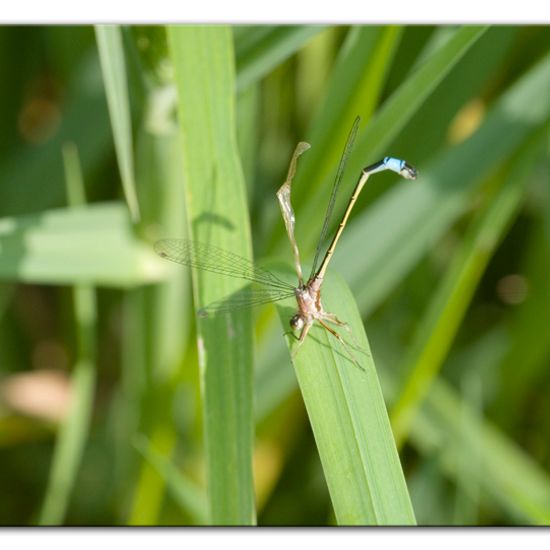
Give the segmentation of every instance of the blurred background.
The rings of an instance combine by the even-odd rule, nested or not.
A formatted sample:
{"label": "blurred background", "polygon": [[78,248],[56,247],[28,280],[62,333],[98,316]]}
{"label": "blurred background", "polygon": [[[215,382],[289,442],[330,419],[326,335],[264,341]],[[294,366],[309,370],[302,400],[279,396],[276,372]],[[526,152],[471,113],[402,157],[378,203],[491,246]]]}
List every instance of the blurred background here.
{"label": "blurred background", "polygon": [[[345,278],[357,299],[374,356],[418,523],[425,525],[514,525],[550,523],[550,234],[550,29],[546,27],[372,26],[250,26],[232,28],[235,65],[236,134],[245,181],[254,257],[292,261],[275,198],[297,141],[307,140],[313,147],[300,161],[293,200],[302,255],[311,262],[333,176],[348,132],[356,115],[362,117],[356,148],[349,162],[337,209],[343,207],[361,167],[388,155],[406,159],[421,172],[416,183],[383,173],[362,194],[331,267]],[[151,248],[156,238],[186,234],[185,201],[172,59],[164,27],[121,27],[114,33],[89,26],[0,27],[0,352],[0,524],[139,525],[200,524],[205,522],[203,429],[193,303],[188,269],[170,270]],[[255,429],[254,468],[257,517],[259,525],[329,525],[335,522],[319,458],[273,306],[255,311]],[[122,76],[130,118],[118,120],[105,92]],[[106,62],[108,46],[118,39],[123,57]],[[111,128],[127,128],[125,137]]]}

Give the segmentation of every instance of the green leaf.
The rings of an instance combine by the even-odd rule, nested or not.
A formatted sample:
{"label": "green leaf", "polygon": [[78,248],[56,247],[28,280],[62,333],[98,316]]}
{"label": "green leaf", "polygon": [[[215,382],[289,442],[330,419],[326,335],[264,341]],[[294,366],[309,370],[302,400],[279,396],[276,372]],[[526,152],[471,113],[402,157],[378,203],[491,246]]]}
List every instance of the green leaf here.
{"label": "green leaf", "polygon": [[[458,396],[448,384],[436,379],[411,429],[411,439],[423,453],[437,455],[444,469],[452,478],[458,474],[457,469],[467,469],[467,475],[480,486],[485,495],[508,511],[522,523],[527,522],[546,526],[550,521],[550,478],[547,472],[542,468],[512,440],[490,422],[476,414],[468,405],[460,400]],[[467,454],[469,460],[458,461],[456,457]]]}
{"label": "green leaf", "polygon": [[288,25],[284,26],[262,27],[243,27],[236,35],[235,51],[237,68],[237,89],[241,91],[247,88],[265,76],[304,45],[310,39],[325,28],[321,26],[305,26]]}
{"label": "green leaf", "polygon": [[[370,208],[350,223],[334,257],[333,265],[348,281],[364,314],[372,311],[451,225],[466,208],[475,188],[497,164],[510,155],[544,125],[550,116],[550,104],[543,93],[550,85],[550,57],[546,57],[538,63],[506,92],[495,104],[476,133],[461,144],[436,156],[429,166],[419,168],[419,180],[403,185],[397,185],[389,191]],[[364,247],[365,239],[369,239],[369,247]],[[359,256],[356,250],[363,250]]]}
{"label": "green leaf", "polygon": [[70,284],[81,283],[107,286],[126,287],[161,280],[168,272],[164,263],[144,244],[133,237],[126,209],[120,204],[112,203],[47,211],[34,215],[0,219],[0,242],[2,257],[0,264],[0,279],[45,284]]}
{"label": "green leaf", "polygon": [[320,115],[314,118],[307,140],[315,145],[302,160],[295,190],[295,198],[297,202],[306,194],[311,192],[312,185],[300,185],[300,182],[320,182],[338,162],[342,151],[333,144],[344,144],[349,130],[356,116],[361,116],[364,122],[369,120],[378,104],[388,70],[389,70],[395,49],[399,43],[402,28],[394,26],[382,27],[362,26],[350,30],[342,47],[326,88],[324,99],[319,109]]}
{"label": "green leaf", "polygon": [[[347,342],[346,347],[319,325],[313,326],[300,349],[295,351],[296,341],[289,337],[290,348],[295,354],[294,362],[296,374],[313,430],[337,521],[341,525],[415,525],[415,519],[392,433],[375,366],[357,308],[350,291],[340,279],[329,275],[322,286],[325,309],[347,323],[354,336],[351,340],[347,332],[340,328],[339,333]],[[287,328],[292,309],[280,306],[279,311],[283,326]],[[361,368],[349,357],[350,352]]]}
{"label": "green leaf", "polygon": [[[372,312],[397,286],[411,269],[442,236],[471,203],[473,191],[496,166],[511,155],[546,124],[550,115],[550,105],[545,94],[549,84],[549,58],[543,58],[516,81],[496,101],[476,133],[458,146],[436,156],[429,167],[420,166],[420,176],[417,182],[397,185],[368,210],[351,222],[334,257],[333,269],[343,274],[351,286],[363,313]],[[476,479],[481,483],[485,498],[489,496],[491,502],[513,509],[523,520],[544,513],[543,489],[533,499],[528,499],[529,488],[521,489],[521,478],[513,479],[514,491],[523,496],[521,502],[513,502],[513,497],[499,485],[511,473],[504,459],[500,462],[498,452],[493,456],[498,462],[498,479],[491,482],[486,469],[476,473]],[[434,452],[429,443],[431,434],[438,433],[438,449],[444,450],[450,464],[453,455],[464,451],[460,446],[462,439],[454,439],[464,428],[455,426],[458,404],[445,413],[445,422],[435,412],[427,419],[421,412],[424,434],[413,422],[411,436],[415,445],[423,452]],[[280,365],[281,357],[271,354],[272,362],[262,373],[259,402],[272,408],[288,395],[294,385]],[[535,472],[528,477],[540,480],[543,473],[531,460],[492,426],[495,435],[517,460],[529,465]],[[263,400],[272,390],[279,392],[279,397],[269,394],[271,404]],[[479,425],[478,440],[484,440],[483,427]],[[299,224],[302,217],[300,208],[295,208]],[[446,470],[454,477],[455,469],[450,467]],[[454,393],[452,399],[455,404],[458,398]],[[428,397],[436,390],[434,385]],[[537,510],[531,515],[529,509]]]}
{"label": "green leaf", "polygon": [[[71,405],[66,417],[61,424],[53,456],[48,485],[38,523],[42,525],[57,525],[63,523],[75,485],[90,426],[93,407],[93,401],[96,378],[96,330],[97,315],[94,289],[88,285],[78,285],[73,288],[74,314],[78,342],[77,357],[71,378]],[[83,205],[85,201],[84,189],[78,155],[74,146],[67,145],[63,150],[69,202],[73,207]]]}
{"label": "green leaf", "polygon": [[[390,143],[404,127],[421,105],[464,55],[480,38],[487,31],[488,27],[470,26],[465,26],[458,29],[446,43],[435,51],[396,91],[387,101],[369,124],[367,130],[359,137],[356,158],[362,152],[362,162],[368,162],[382,156]],[[356,171],[361,167],[358,163]]]}
{"label": "green leaf", "polygon": [[[416,72],[399,87],[374,115],[363,132],[358,133],[357,143],[348,161],[346,172],[349,178],[356,179],[362,168],[391,153],[385,149],[403,128],[430,94],[468,50],[483,34],[487,28],[471,27],[463,27],[457,31],[447,43],[433,54]],[[332,179],[336,170],[338,156],[336,153],[330,174],[325,171],[311,170],[305,173],[298,171],[296,178],[296,203],[303,202],[301,217],[307,219],[314,218],[319,204],[323,204]],[[316,236],[315,232],[303,231],[299,237],[304,249],[314,248]],[[331,119],[335,116],[331,109],[325,109],[319,117],[323,119]],[[386,63],[390,60],[390,50],[385,53]],[[326,148],[317,154],[328,155]],[[342,146],[340,142],[336,141],[338,152]],[[312,152],[318,146],[312,141]],[[325,123],[318,120],[317,125],[322,127]],[[405,159],[413,164],[415,159]],[[341,109],[340,116],[345,115]],[[343,102],[342,109],[346,106]]]}
{"label": "green leaf", "polygon": [[115,25],[99,25],[95,28],[99,54],[102,70],[118,162],[125,196],[133,220],[138,221],[140,216],[135,184],[133,150],[130,106],[122,37],[120,27]]}
{"label": "green leaf", "polygon": [[424,398],[433,380],[437,375],[447,355],[476,289],[491,257],[516,214],[524,196],[525,185],[533,165],[533,157],[521,151],[519,165],[512,169],[502,189],[486,198],[484,207],[473,222],[445,275],[436,289],[424,317],[420,322],[415,340],[412,345],[410,353],[404,359],[400,372],[407,373],[406,382],[391,412],[392,424],[398,447],[404,443],[409,428],[419,404]]}
{"label": "green leaf", "polygon": [[164,479],[171,495],[181,508],[183,512],[190,516],[193,520],[195,524],[203,525],[207,523],[207,503],[204,492],[191,480],[178,471],[176,467],[164,457],[166,456],[156,448],[145,438],[142,437],[135,440],[134,444],[137,449]]}
{"label": "green leaf", "polygon": [[[168,32],[169,44],[174,64],[178,96],[179,119],[183,140],[187,212],[192,238],[197,241],[213,244],[247,258],[251,258],[251,244],[246,205],[245,187],[236,145],[233,54],[231,31],[224,27],[170,27]],[[208,490],[211,522],[215,524],[251,524],[255,522],[252,469],[253,418],[252,413],[252,327],[249,312],[237,312],[199,320],[197,327],[206,441]],[[199,307],[226,296],[240,288],[240,281],[198,271],[193,278],[195,304]]]}

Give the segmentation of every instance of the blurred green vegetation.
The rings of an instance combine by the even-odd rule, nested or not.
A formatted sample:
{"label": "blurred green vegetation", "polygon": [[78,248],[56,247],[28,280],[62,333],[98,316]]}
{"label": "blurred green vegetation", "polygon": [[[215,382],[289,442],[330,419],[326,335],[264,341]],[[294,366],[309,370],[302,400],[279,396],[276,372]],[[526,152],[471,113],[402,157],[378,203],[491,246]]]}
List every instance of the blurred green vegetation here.
{"label": "blurred green vegetation", "polygon": [[[550,525],[550,172],[550,27],[371,26],[251,26],[211,29],[148,27],[0,27],[0,279],[0,525],[195,525],[226,523],[270,525],[331,525],[341,521],[327,466],[313,435],[323,438],[308,419],[274,306],[235,316],[231,325],[197,322],[196,305],[219,298],[233,289],[218,278],[192,274],[157,257],[151,247],[158,238],[197,235],[242,255],[291,265],[291,254],[275,197],[297,141],[313,145],[298,163],[293,199],[302,258],[311,263],[343,142],[356,115],[363,118],[336,207],[341,210],[362,167],[388,154],[416,165],[421,176],[412,183],[384,173],[368,182],[330,266],[350,285],[366,330],[418,525]],[[368,432],[357,448],[378,452],[381,442]],[[315,387],[314,363],[297,374]]]}

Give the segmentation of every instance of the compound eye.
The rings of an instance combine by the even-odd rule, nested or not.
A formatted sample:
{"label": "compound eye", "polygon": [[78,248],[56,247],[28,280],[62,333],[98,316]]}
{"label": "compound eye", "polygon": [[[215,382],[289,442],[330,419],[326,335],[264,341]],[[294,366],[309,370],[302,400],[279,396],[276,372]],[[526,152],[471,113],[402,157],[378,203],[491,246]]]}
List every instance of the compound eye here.
{"label": "compound eye", "polygon": [[304,321],[301,315],[297,314],[292,317],[290,321],[290,325],[293,330],[300,330],[304,325]]}
{"label": "compound eye", "polygon": [[407,179],[411,180],[415,180],[418,174],[417,169],[406,162],[403,162],[403,167],[400,172],[400,175]]}

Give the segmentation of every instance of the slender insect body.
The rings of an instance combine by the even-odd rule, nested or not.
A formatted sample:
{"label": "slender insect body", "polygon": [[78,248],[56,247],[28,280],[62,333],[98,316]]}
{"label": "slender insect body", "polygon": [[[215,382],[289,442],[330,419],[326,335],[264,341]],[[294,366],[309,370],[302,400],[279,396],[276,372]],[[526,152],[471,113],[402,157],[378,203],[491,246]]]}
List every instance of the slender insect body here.
{"label": "slender insect body", "polygon": [[[363,187],[370,175],[386,170],[392,171],[407,179],[415,179],[417,175],[416,169],[404,161],[391,157],[387,157],[363,169],[336,231],[321,262],[320,252],[325,239],[345,165],[351,150],[359,124],[358,116],[351,130],[341,159],[331,193],[309,279],[304,283],[299,251],[294,234],[295,217],[291,202],[291,183],[296,171],[296,163],[299,156],[309,148],[309,144],[302,142],[298,144],[291,161],[287,179],[278,191],[277,196],[290,243],[293,249],[295,269],[298,279],[297,286],[291,285],[273,274],[241,257],[213,246],[177,239],[164,239],[155,243],[155,250],[162,257],[192,267],[240,278],[259,284],[260,288],[244,289],[220,304],[219,311],[278,301],[294,295],[297,303],[297,311],[290,321],[291,329],[300,332],[297,343],[292,352],[293,357],[305,339],[311,327],[316,321],[339,341],[355,364],[363,370],[341,335],[328,324],[345,329],[359,349],[349,326],[334,315],[324,310],[321,301],[321,289],[326,271],[351,212]],[[201,310],[217,310],[218,302]]]}

